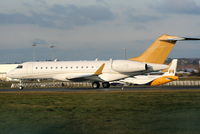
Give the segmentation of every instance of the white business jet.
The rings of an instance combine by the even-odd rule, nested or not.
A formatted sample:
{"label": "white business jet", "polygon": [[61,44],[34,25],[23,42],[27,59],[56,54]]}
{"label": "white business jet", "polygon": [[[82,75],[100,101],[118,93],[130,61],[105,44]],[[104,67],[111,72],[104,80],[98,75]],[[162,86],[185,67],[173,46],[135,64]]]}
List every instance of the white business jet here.
{"label": "white business jet", "polygon": [[[88,81],[92,83],[92,88],[99,88],[101,82],[103,88],[110,88],[110,82],[120,80],[132,76],[148,72],[162,70],[169,67],[163,64],[172,49],[177,41],[186,40],[200,40],[200,39],[196,38],[185,38],[174,36],[164,34],[157,39],[147,50],[138,57],[127,59],[129,60],[120,60],[98,61],[99,60],[93,61],[61,61],[39,62],[26,62],[20,65],[13,70],[8,73],[7,76],[13,79],[18,79],[22,81],[29,79],[52,79],[64,81]],[[23,84],[20,84],[20,89],[23,89]]]}

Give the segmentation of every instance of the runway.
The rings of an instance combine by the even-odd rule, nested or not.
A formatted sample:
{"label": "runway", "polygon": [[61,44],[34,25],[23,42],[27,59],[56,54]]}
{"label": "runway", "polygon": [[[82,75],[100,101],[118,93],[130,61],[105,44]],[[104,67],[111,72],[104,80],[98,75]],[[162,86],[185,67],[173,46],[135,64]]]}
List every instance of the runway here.
{"label": "runway", "polygon": [[28,92],[38,91],[49,92],[81,92],[85,91],[83,92],[92,91],[100,91],[104,92],[113,91],[125,91],[123,92],[127,91],[146,90],[146,91],[151,90],[187,90],[191,89],[196,90],[200,90],[200,86],[161,86],[157,87],[141,86],[138,86],[134,87],[117,87],[105,88],[107,89],[103,88],[96,89],[90,88],[29,88],[21,90],[17,89],[0,89],[0,92],[13,92],[18,91],[25,92],[23,91]]}

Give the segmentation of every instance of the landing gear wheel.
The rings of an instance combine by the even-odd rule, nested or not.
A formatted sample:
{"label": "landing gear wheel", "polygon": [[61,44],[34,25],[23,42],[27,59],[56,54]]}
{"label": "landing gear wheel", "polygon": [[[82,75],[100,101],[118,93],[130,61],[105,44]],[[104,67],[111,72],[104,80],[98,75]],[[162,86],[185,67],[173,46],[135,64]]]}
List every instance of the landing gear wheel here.
{"label": "landing gear wheel", "polygon": [[93,88],[98,89],[100,86],[99,82],[93,82],[92,85]]}
{"label": "landing gear wheel", "polygon": [[109,88],[110,87],[110,83],[108,82],[103,82],[102,84],[103,88]]}
{"label": "landing gear wheel", "polygon": [[25,88],[23,86],[19,86],[19,89],[22,90]]}
{"label": "landing gear wheel", "polygon": [[20,90],[23,90],[24,87],[23,86],[22,80],[20,80],[19,87]]}

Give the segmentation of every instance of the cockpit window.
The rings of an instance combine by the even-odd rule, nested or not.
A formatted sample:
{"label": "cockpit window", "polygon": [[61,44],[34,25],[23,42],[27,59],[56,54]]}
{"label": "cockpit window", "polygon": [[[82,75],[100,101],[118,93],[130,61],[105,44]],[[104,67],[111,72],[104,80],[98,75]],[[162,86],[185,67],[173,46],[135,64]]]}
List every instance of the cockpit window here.
{"label": "cockpit window", "polygon": [[23,65],[19,65],[15,68],[20,69],[24,68],[23,67]]}

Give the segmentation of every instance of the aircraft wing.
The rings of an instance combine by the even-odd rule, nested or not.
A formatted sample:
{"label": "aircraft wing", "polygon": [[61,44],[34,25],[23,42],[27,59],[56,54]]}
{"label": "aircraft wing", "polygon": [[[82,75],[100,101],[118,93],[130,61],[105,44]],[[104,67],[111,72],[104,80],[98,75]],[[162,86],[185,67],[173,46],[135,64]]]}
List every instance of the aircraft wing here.
{"label": "aircraft wing", "polygon": [[52,78],[55,79],[64,81],[68,80],[66,81],[104,81],[98,76],[101,75],[105,65],[105,63],[101,65],[96,71],[97,72],[91,73],[77,73],[61,74],[57,75]]}

